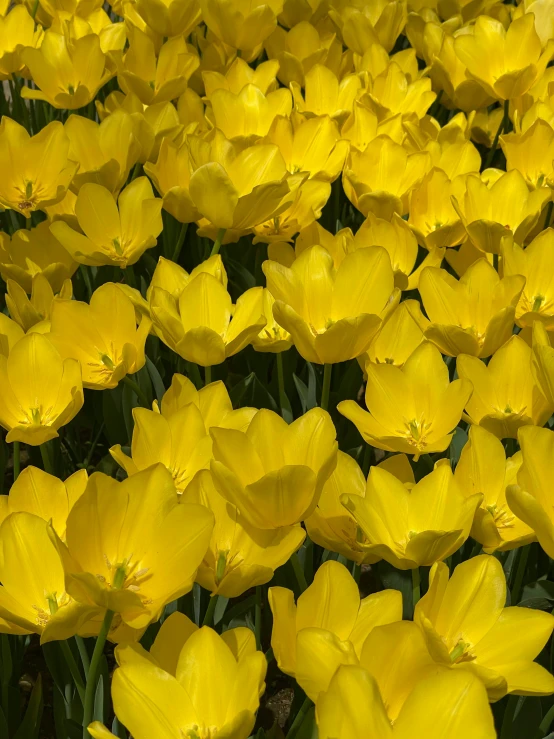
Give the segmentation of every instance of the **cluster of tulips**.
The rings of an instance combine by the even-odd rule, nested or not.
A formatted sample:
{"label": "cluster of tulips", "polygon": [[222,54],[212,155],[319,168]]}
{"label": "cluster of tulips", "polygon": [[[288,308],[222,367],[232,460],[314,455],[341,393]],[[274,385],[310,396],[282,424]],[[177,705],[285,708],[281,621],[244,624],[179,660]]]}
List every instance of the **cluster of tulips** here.
{"label": "cluster of tulips", "polygon": [[0,739],[494,739],[543,739],[554,724],[554,227],[554,2],[547,0],[119,0],[0,0],[0,274],[5,284],[0,319],[0,656]]}

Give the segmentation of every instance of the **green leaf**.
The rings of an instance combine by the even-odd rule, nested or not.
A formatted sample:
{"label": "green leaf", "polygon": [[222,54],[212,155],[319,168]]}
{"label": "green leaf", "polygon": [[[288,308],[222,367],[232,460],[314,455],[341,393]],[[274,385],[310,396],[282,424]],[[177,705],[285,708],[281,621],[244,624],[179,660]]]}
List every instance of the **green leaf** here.
{"label": "green leaf", "polygon": [[551,610],[554,599],[554,583],[545,579],[541,579],[537,581],[529,584],[524,587],[521,600],[518,604],[519,606],[543,610]]}
{"label": "green leaf", "polygon": [[44,704],[43,702],[42,683],[40,672],[31,693],[24,718],[13,738],[14,739],[36,739],[39,734]]}
{"label": "green leaf", "polygon": [[237,408],[243,406],[251,406],[259,408],[267,408],[275,412],[279,411],[278,405],[266,388],[258,379],[255,373],[251,372],[250,374],[238,383],[231,389],[229,394],[234,407]]}
{"label": "green leaf", "polygon": [[459,426],[454,430],[454,434],[449,449],[449,453],[451,465],[453,469],[458,462],[463,448],[468,440],[468,434]]}
{"label": "green leaf", "polygon": [[150,376],[155,394],[156,398],[160,403],[165,391],[165,387],[159,371],[147,355],[146,360],[146,367]]}

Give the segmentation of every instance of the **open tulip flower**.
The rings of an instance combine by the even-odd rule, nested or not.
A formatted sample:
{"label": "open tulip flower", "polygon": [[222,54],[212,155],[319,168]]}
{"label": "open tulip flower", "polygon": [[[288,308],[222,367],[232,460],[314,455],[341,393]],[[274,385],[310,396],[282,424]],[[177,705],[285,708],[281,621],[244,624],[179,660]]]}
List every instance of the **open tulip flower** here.
{"label": "open tulip flower", "polygon": [[366,412],[354,400],[346,400],[339,403],[337,407],[340,413],[353,422],[366,442],[380,449],[413,454],[416,461],[422,453],[443,451],[449,446],[453,432],[472,393],[471,383],[464,378],[450,382],[448,370],[438,349],[428,342],[421,343],[400,368],[389,364],[366,363],[367,382],[365,394]]}
{"label": "open tulip flower", "polygon": [[73,293],[71,279],[64,280],[59,293],[56,297],[51,286],[45,275],[38,273],[33,276],[31,284],[31,293],[30,298],[26,292],[18,283],[11,279],[6,280],[6,290],[5,301],[11,317],[26,331],[36,326],[42,333],[48,331],[50,324],[50,319],[55,297],[62,299],[71,300]]}
{"label": "open tulip flower", "polygon": [[274,620],[271,643],[279,668],[286,673],[296,677],[299,684],[313,701],[322,691],[326,690],[335,671],[342,664],[357,664],[366,638],[373,628],[402,620],[402,599],[399,590],[386,590],[360,599],[358,587],[347,569],[339,563],[331,560],[324,563],[318,570],[311,586],[300,596],[295,605],[293,592],[285,588],[274,587],[269,590],[269,600]]}
{"label": "open tulip flower", "polygon": [[283,9],[283,0],[237,0],[200,0],[202,12],[202,17],[208,28],[226,45],[245,52],[247,56],[257,56],[254,52],[265,39],[270,35],[277,25],[277,16]]}
{"label": "open tulip flower", "polygon": [[263,409],[256,414],[245,431],[213,427],[210,432],[213,440],[213,459],[210,467],[216,488],[220,494],[236,507],[252,526],[262,529],[274,529],[299,523],[314,511],[324,484],[336,466],[337,454],[336,432],[329,414],[322,409],[314,408],[289,425],[274,412]]}
{"label": "open tulip flower", "polygon": [[[415,610],[415,620],[423,630],[430,652],[435,660],[456,670],[469,670],[481,679],[493,701],[500,699],[507,693],[548,695],[554,693],[554,677],[543,667],[533,661],[547,642],[554,628],[554,615],[536,610],[514,606],[506,608],[506,582],[502,566],[494,556],[480,555],[458,565],[450,578],[447,565],[441,562],[433,566],[430,575],[430,585],[427,593],[418,603]],[[510,651],[502,648],[510,643]]]}
{"label": "open tulip flower", "polygon": [[322,246],[313,246],[302,253],[289,268],[270,260],[262,265],[269,289],[275,299],[274,312],[276,321],[289,332],[300,354],[309,361],[324,364],[330,364],[354,358],[366,351],[381,322],[381,315],[394,300],[394,277],[389,256],[383,248],[373,247],[357,250],[347,255],[336,270],[330,253]]}
{"label": "open tulip flower", "polygon": [[422,313],[420,303],[415,300],[404,300],[387,316],[377,334],[372,341],[366,354],[357,359],[365,371],[365,366],[368,361],[375,364],[383,363],[401,366],[405,363],[421,343],[425,341],[425,331],[428,326],[429,322]]}
{"label": "open tulip flower", "polygon": [[443,353],[449,356],[465,354],[481,357],[490,356],[510,338],[513,328],[516,306],[524,288],[525,278],[520,274],[508,276],[501,280],[496,271],[486,259],[479,259],[470,266],[458,282],[446,270],[432,267],[423,270],[419,282],[419,290],[426,313],[431,322],[425,331],[425,336],[436,344]]}

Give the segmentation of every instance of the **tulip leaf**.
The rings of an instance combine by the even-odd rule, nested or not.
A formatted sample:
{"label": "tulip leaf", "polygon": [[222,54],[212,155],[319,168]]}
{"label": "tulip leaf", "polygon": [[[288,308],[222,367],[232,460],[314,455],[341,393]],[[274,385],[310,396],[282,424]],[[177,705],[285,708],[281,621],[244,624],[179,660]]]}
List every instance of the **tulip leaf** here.
{"label": "tulip leaf", "polygon": [[128,739],[128,735],[126,730],[124,726],[120,723],[117,717],[114,717],[112,724],[111,730],[114,735],[120,739]]}
{"label": "tulip leaf", "polygon": [[518,605],[524,607],[545,610],[551,610],[554,599],[554,582],[542,579],[535,582],[527,584],[523,589],[522,598]]}
{"label": "tulip leaf", "polygon": [[253,406],[259,408],[267,408],[275,412],[279,410],[277,404],[267,389],[259,380],[254,372],[252,372],[238,383],[230,390],[229,394],[234,407],[249,406]]}
{"label": "tulip leaf", "polygon": [[306,362],[306,366],[308,370],[308,386],[295,374],[293,374],[293,378],[301,403],[303,413],[317,406],[317,380],[314,368],[310,362]]}
{"label": "tulip leaf", "polygon": [[454,431],[449,449],[449,453],[451,465],[453,469],[458,462],[463,448],[468,440],[468,435],[459,425]]}
{"label": "tulip leaf", "polygon": [[8,726],[5,715],[0,707],[0,739],[9,739],[9,733]]}
{"label": "tulip leaf", "polygon": [[36,739],[39,733],[43,710],[44,705],[43,701],[42,680],[40,672],[31,693],[24,718],[17,731],[14,735],[12,739]]}
{"label": "tulip leaf", "polygon": [[147,355],[146,360],[146,366],[152,382],[156,398],[160,403],[165,391],[165,387],[159,371],[149,357]]}
{"label": "tulip leaf", "polygon": [[239,262],[226,256],[225,260],[225,264],[227,271],[230,284],[237,289],[238,293],[241,294],[246,291],[246,290],[256,286],[256,281],[254,275]]}
{"label": "tulip leaf", "polygon": [[104,680],[104,675],[100,674],[96,688],[94,703],[93,716],[93,720],[103,722],[104,718],[105,699]]}

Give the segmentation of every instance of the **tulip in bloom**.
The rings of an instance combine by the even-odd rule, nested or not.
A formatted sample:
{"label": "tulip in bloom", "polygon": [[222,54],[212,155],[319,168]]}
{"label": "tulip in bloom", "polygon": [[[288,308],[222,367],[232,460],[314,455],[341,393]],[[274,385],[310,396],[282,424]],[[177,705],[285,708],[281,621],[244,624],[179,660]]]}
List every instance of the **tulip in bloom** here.
{"label": "tulip in bloom", "polygon": [[414,618],[423,631],[430,652],[436,661],[458,671],[470,671],[482,680],[492,701],[498,700],[508,693],[523,695],[548,695],[554,692],[554,677],[543,667],[533,662],[549,639],[554,627],[554,616],[541,611],[514,606],[505,608],[506,596],[506,581],[502,566],[494,556],[481,555],[469,559],[456,567],[450,578],[447,564],[439,562],[431,569],[429,590],[416,606]]}
{"label": "tulip in bloom", "polygon": [[70,511],[67,521],[66,545],[56,538],[56,544],[64,563],[66,590],[79,602],[121,614],[112,627],[116,628],[122,621],[135,629],[140,629],[157,620],[166,604],[190,591],[199,565],[208,547],[214,523],[213,514],[201,505],[179,503],[170,473],[159,463],[120,482],[99,472],[92,476],[85,491]]}
{"label": "tulip in bloom", "polygon": [[83,373],[83,386],[93,389],[115,388],[125,375],[137,372],[145,363],[144,347],[151,325],[150,320],[144,315],[138,327],[132,302],[115,283],[105,283],[93,293],[89,304],[78,301],[56,300],[52,309],[50,339],[64,357],[72,357],[80,361]]}
{"label": "tulip in bloom", "polygon": [[275,570],[287,562],[293,553],[299,549],[305,538],[305,531],[299,524],[272,529],[261,529],[253,527],[234,505],[230,503],[217,492],[209,472],[205,470],[197,474],[187,488],[182,498],[184,502],[194,502],[205,506],[213,512],[216,522],[209,547],[199,568],[196,580],[212,594],[230,598],[238,597],[251,588],[269,582],[273,577]]}
{"label": "tulip in bloom", "polygon": [[[7,292],[5,296],[6,304],[11,316],[25,331],[29,331],[32,327],[40,325],[40,329],[43,333],[49,330],[51,313],[55,296],[51,286],[44,274],[39,273],[32,278],[30,299],[23,288],[16,282],[10,279],[7,280]],[[68,278],[62,285],[58,298],[70,300],[72,297],[72,283]]]}
{"label": "tulip in bloom", "polygon": [[260,332],[252,341],[252,346],[256,351],[278,353],[288,350],[292,345],[292,340],[290,334],[278,324],[274,317],[273,308],[275,300],[270,291],[266,288],[263,293],[263,314],[266,320],[266,324]]}
{"label": "tulip in bloom", "polygon": [[93,33],[77,38],[72,38],[66,29],[62,35],[49,28],[45,33],[40,49],[26,48],[22,55],[24,62],[29,69],[37,89],[22,87],[21,96],[25,99],[46,101],[56,108],[74,110],[89,104],[96,96],[101,87],[114,76],[116,69],[108,55],[102,50],[99,36]]}
{"label": "tulip in bloom", "polygon": [[368,478],[365,496],[345,494],[341,499],[346,508],[354,517],[369,542],[366,551],[374,556],[384,559],[398,569],[413,569],[422,565],[429,566],[448,557],[460,548],[469,535],[475,512],[483,499],[481,493],[465,497],[451,471],[450,464],[438,464],[434,470],[415,484],[414,479],[403,481],[384,468],[373,467]]}
{"label": "tulip in bloom", "polygon": [[65,281],[72,277],[78,266],[69,254],[51,234],[48,222],[43,222],[31,230],[22,229],[18,230],[10,237],[0,233],[0,274],[6,282],[10,279],[18,283],[29,295],[32,291],[32,285],[34,276],[41,273],[48,281],[54,293],[59,293]]}
{"label": "tulip in bloom", "polygon": [[[221,636],[209,627],[199,628],[185,616],[177,612],[165,620],[149,653],[138,645],[124,645],[117,647],[115,655],[118,665],[113,675],[112,696],[115,713],[136,739],[150,739],[154,736],[185,737],[192,739],[203,739],[209,737],[228,737],[234,739],[248,739],[253,728],[260,698],[265,688],[266,660],[262,652],[257,651],[253,632],[245,627],[229,629]],[[90,734],[98,739],[115,736],[98,722],[89,725]]]}
{"label": "tulip in bloom", "polygon": [[25,66],[22,57],[23,49],[40,47],[44,32],[40,25],[36,26],[30,14],[25,5],[15,5],[4,17],[0,17],[0,79],[13,79],[12,75],[21,74]]}
{"label": "tulip in bloom", "polygon": [[455,478],[466,495],[482,493],[484,497],[481,506],[477,509],[470,536],[483,545],[484,552],[491,554],[496,551],[507,551],[530,543],[536,539],[533,530],[515,515],[508,504],[506,498],[507,487],[515,483],[522,461],[522,455],[520,451],[507,459],[502,444],[498,438],[481,426],[472,425],[469,430],[469,441],[464,445],[455,472]]}
{"label": "tulip in bloom", "polygon": [[324,484],[336,466],[337,452],[336,432],[328,412],[315,407],[289,425],[274,412],[265,409],[259,410],[245,431],[215,427],[211,429],[214,459],[211,463],[211,470],[216,488],[223,497],[238,508],[243,516],[252,526],[262,529],[275,529],[301,522],[314,511]]}
{"label": "tulip in bloom", "polygon": [[516,133],[505,134],[499,139],[506,158],[506,171],[517,169],[524,177],[530,189],[540,188],[545,184],[554,184],[554,131],[549,122],[538,117],[527,129]]}
{"label": "tulip in bloom", "polygon": [[[468,33],[460,34],[455,40],[455,52],[466,66],[470,76],[478,81],[487,93],[498,100],[512,100],[523,95],[542,76],[554,52],[554,41],[549,41],[544,52],[535,27],[533,14],[528,13],[512,21],[507,31],[499,20],[483,15],[478,17]],[[517,54],[512,53],[517,48]]]}
{"label": "tulip in bloom", "polygon": [[418,346],[401,368],[388,364],[366,364],[366,372],[368,377],[365,395],[366,406],[369,412],[365,411],[353,400],[342,401],[337,407],[339,412],[355,424],[365,441],[375,447],[389,451],[397,451],[415,455],[416,461],[422,453],[443,452],[449,446],[453,431],[461,417],[463,409],[471,395],[472,387],[469,381],[460,379],[450,382],[448,369],[438,349],[427,341]]}
{"label": "tulip in bloom", "polygon": [[386,318],[378,333],[372,341],[367,353],[357,359],[365,370],[366,362],[392,364],[400,367],[407,361],[410,356],[425,339],[425,331],[429,323],[421,311],[420,303],[415,300],[405,300],[400,303]]}
{"label": "tulip in bloom", "polygon": [[312,700],[316,700],[319,694],[326,689],[337,668],[342,664],[357,664],[365,641],[374,628],[402,620],[402,599],[400,591],[385,590],[360,599],[358,586],[345,566],[330,559],[317,570],[313,583],[300,596],[295,605],[293,591],[280,587],[272,587],[269,591],[269,601],[274,620],[271,643],[279,668],[287,674],[294,676],[299,684]]}
{"label": "tulip in bloom", "polygon": [[369,5],[361,3],[357,4],[352,3],[348,0],[342,0],[338,2],[334,0],[333,7],[337,9],[329,14],[340,29],[345,45],[357,54],[363,55],[371,45],[377,43],[384,47],[387,52],[391,52],[399,35],[405,26],[407,14],[406,5],[400,0],[376,0]]}
{"label": "tulip in bloom", "polygon": [[354,74],[345,75],[340,81],[332,70],[321,64],[315,64],[305,76],[304,96],[298,83],[293,81],[290,86],[292,91],[296,110],[306,117],[314,117],[329,116],[337,121],[341,125],[352,112],[354,101],[361,89],[362,85],[360,78]]}
{"label": "tulip in bloom", "polygon": [[493,739],[497,736],[485,689],[479,679],[470,674],[441,671],[436,674],[423,674],[407,697],[392,727],[389,715],[390,711],[380,691],[380,687],[374,677],[361,666],[342,666],[335,674],[326,692],[320,696],[316,708],[319,739],[365,739],[372,737],[383,739],[411,739],[415,736],[422,737],[438,737],[441,733],[449,739]]}
{"label": "tulip in bloom", "polygon": [[451,203],[451,195],[457,194],[464,189],[463,176],[452,182],[442,169],[433,168],[412,191],[410,197],[409,218],[408,222],[416,235],[419,243],[430,251],[434,248],[454,246],[461,243],[465,236],[465,230],[458,214]]}
{"label": "tulip in bloom", "polygon": [[202,18],[210,31],[228,46],[245,52],[245,56],[254,58],[256,49],[273,31],[277,24],[277,16],[283,11],[283,0],[200,0],[202,12]]}
{"label": "tulip in bloom", "polygon": [[500,279],[496,271],[486,259],[479,259],[470,266],[458,282],[446,270],[430,267],[422,271],[419,283],[419,289],[425,310],[431,322],[425,332],[426,337],[437,345],[443,354],[450,356],[464,354],[481,357],[489,357],[512,336],[516,306],[525,286],[525,278],[519,274]]}
{"label": "tulip in bloom", "polygon": [[474,246],[484,252],[496,254],[500,253],[500,245],[503,238],[512,235],[517,243],[522,243],[536,224],[543,207],[551,197],[551,189],[543,187],[530,192],[522,174],[517,169],[506,173],[497,170],[487,170],[480,175],[469,175],[466,180],[466,189],[464,195],[452,196],[453,204],[460,217],[468,235]]}
{"label": "tulip in bloom", "polygon": [[458,376],[472,384],[474,389],[471,397],[466,404],[466,412],[470,422],[482,426],[499,438],[517,438],[518,429],[522,426],[529,425],[543,426],[551,415],[554,408],[551,402],[544,396],[531,371],[532,350],[521,337],[514,335],[493,356],[487,366],[478,358],[467,355],[459,355],[457,362]]}
{"label": "tulip in bloom", "polygon": [[292,99],[290,91],[284,88],[279,88],[265,94],[255,84],[247,84],[236,94],[224,88],[214,90],[210,96],[211,114],[214,124],[230,140],[246,144],[254,144],[259,138],[267,135],[276,116],[283,116],[286,121],[292,110]]}
{"label": "tulip in bloom", "polygon": [[0,204],[5,208],[11,208],[28,218],[33,211],[42,209],[62,200],[77,168],[77,164],[69,159],[69,141],[60,122],[56,121],[52,122],[35,135],[31,137],[24,127],[5,115],[0,125],[0,167],[3,173],[0,185]]}
{"label": "tulip in bloom", "polygon": [[523,463],[517,474],[517,484],[510,485],[505,492],[509,506],[520,519],[533,529],[542,548],[550,557],[554,552],[554,510],[551,481],[554,445],[554,432],[534,426],[520,428],[518,438],[522,451]]}
{"label": "tulip in bloom", "polygon": [[55,221],[49,229],[76,262],[91,266],[113,265],[124,269],[128,266],[136,263],[146,249],[156,247],[156,240],[163,228],[161,215],[162,201],[154,196],[150,182],[146,177],[139,177],[131,182],[119,195],[117,205],[110,191],[103,186],[92,183],[85,183],[79,191],[75,206],[75,212],[79,225],[84,235],[73,229],[63,221]]}
{"label": "tulip in bloom", "polygon": [[139,0],[136,4],[136,10],[149,28],[160,36],[165,37],[179,36],[188,37],[201,20],[201,13],[199,0]]}
{"label": "tulip in bloom", "polygon": [[262,265],[269,289],[275,299],[274,312],[276,321],[290,333],[299,352],[306,360],[322,364],[330,364],[354,358],[366,351],[381,322],[380,315],[393,300],[394,278],[389,257],[384,248],[375,247],[359,249],[347,255],[336,270],[331,255],[322,246],[313,246],[302,253],[289,269],[275,262],[267,261]]}
{"label": "tulip in bloom", "polygon": [[8,357],[0,354],[0,385],[2,389],[0,396],[0,425],[8,431],[6,438],[7,442],[20,441],[36,446],[57,437],[59,428],[74,419],[84,402],[80,367],[76,359],[63,359],[48,338],[38,333],[32,333],[23,337],[12,347]]}

